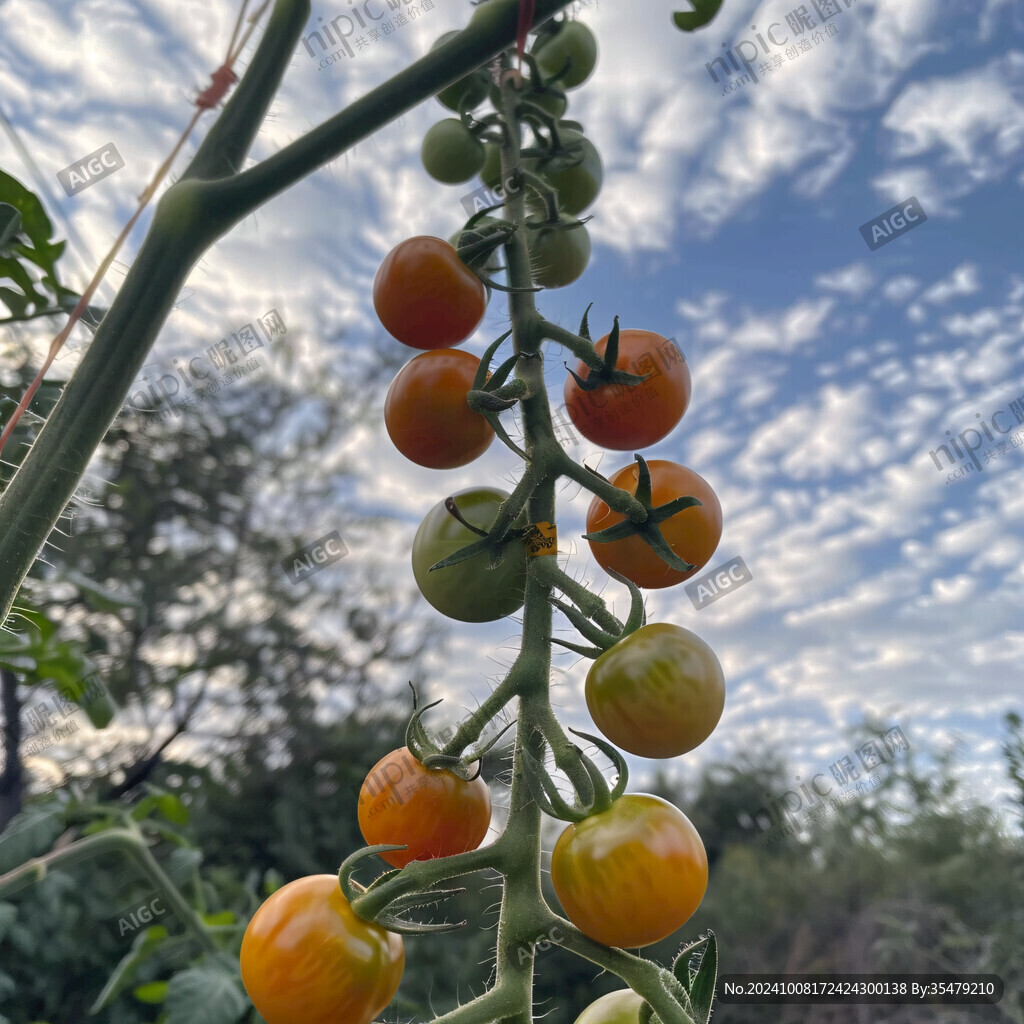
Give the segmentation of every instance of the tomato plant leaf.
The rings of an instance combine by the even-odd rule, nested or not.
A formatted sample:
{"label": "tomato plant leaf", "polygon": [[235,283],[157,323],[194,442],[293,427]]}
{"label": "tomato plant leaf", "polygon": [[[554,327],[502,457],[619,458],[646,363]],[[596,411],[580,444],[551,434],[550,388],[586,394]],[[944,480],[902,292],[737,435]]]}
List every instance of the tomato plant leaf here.
{"label": "tomato plant leaf", "polygon": [[152,1004],[158,1004],[165,1001],[169,985],[169,982],[157,981],[146,983],[135,988],[132,993],[135,998],[141,1002]]}
{"label": "tomato plant leaf", "polygon": [[65,829],[64,808],[55,808],[51,805],[31,805],[12,818],[6,829],[0,835],[0,876],[32,859],[48,852],[56,839]]}
{"label": "tomato plant leaf", "polygon": [[165,1024],[235,1024],[248,1008],[248,1000],[242,993],[237,962],[231,966],[226,957],[208,957],[202,966],[190,968],[175,975],[169,982],[165,1004],[167,1015]]}
{"label": "tomato plant leaf", "polygon": [[0,253],[4,250],[8,243],[20,230],[22,218],[20,212],[14,207],[6,203],[0,203]]}
{"label": "tomato plant leaf", "polygon": [[714,933],[709,931],[705,948],[699,955],[699,965],[689,987],[690,999],[699,1024],[707,1024],[711,1015],[717,977],[717,943]]}
{"label": "tomato plant leaf", "polygon": [[676,26],[683,31],[692,32],[709,24],[717,14],[722,4],[722,0],[690,0],[694,8],[692,12],[675,12],[672,17]]}

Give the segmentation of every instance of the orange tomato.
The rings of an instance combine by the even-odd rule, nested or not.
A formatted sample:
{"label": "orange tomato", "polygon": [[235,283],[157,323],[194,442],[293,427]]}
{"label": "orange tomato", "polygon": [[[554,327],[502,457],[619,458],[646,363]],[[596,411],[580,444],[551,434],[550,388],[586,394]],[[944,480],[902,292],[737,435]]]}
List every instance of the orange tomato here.
{"label": "orange tomato", "polygon": [[341,890],[337,875],[321,874],[300,878],[275,891],[258,909],[246,929],[240,951],[241,980],[260,1015],[271,1024],[368,1024],[390,1003],[399,986],[404,968],[405,954],[401,937],[356,916]]}
{"label": "orange tomato", "polygon": [[[603,568],[617,572],[643,588],[654,589],[677,585],[700,571],[714,553],[722,533],[722,510],[716,494],[702,476],[687,467],[665,460],[649,460],[653,504],[658,507],[680,496],[694,496],[703,504],[682,510],[658,525],[672,551],[695,567],[686,572],[672,568],[637,534],[612,542],[589,541],[594,557]],[[586,521],[587,533],[595,533],[623,521],[624,515],[612,511],[604,501],[595,496],[588,510]],[[633,463],[617,471],[609,480],[612,484],[635,495],[639,477],[637,464]]]}
{"label": "orange tomato", "polygon": [[476,849],[487,835],[491,814],[490,792],[482,777],[468,782],[445,768],[425,768],[405,746],[386,755],[371,769],[360,789],[357,815],[361,832],[368,845],[388,844],[407,845],[407,850],[387,851],[379,855],[390,864],[400,868],[413,861],[447,856]]}

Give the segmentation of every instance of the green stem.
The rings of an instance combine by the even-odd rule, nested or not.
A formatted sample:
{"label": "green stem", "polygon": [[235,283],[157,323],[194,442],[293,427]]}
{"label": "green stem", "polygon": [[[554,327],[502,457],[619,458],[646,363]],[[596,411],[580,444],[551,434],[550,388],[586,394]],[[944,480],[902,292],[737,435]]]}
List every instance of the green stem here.
{"label": "green stem", "polygon": [[38,858],[33,859],[0,877],[0,896],[8,895],[43,878],[49,869],[56,865],[69,866],[100,855],[119,852],[131,857],[152,880],[166,898],[173,912],[177,914],[186,928],[194,934],[208,952],[217,952],[217,947],[208,933],[204,924],[153,856],[133,822],[129,827],[112,829],[77,840],[69,845]]}

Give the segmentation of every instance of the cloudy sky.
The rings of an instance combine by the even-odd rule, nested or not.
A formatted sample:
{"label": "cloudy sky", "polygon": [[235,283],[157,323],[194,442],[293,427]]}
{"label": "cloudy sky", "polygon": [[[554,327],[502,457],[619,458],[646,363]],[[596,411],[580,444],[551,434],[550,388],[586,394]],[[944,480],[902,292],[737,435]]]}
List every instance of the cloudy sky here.
{"label": "cloudy sky", "polygon": [[[693,374],[693,401],[678,429],[648,454],[683,462],[709,480],[724,506],[724,535],[709,568],[741,555],[753,580],[699,612],[680,588],[649,593],[648,616],[692,628],[713,646],[726,669],[727,706],[718,730],[686,763],[729,757],[764,740],[785,745],[796,771],[820,772],[852,749],[847,729],[869,714],[901,727],[922,752],[960,739],[962,773],[971,789],[995,803],[1006,790],[999,720],[1020,702],[1024,623],[1024,406],[1024,329],[1024,273],[1020,235],[1024,158],[1024,10],[1013,0],[845,0],[823,26],[814,4],[794,5],[793,0],[729,0],[710,29],[687,36],[670,25],[683,0],[602,0],[574,7],[600,40],[599,67],[569,106],[603,156],[606,182],[592,213],[593,260],[577,284],[539,296],[544,314],[573,328],[590,301],[594,326],[620,322],[677,338]],[[190,102],[222,58],[238,7],[231,0],[8,0],[0,4],[0,103],[44,181],[0,132],[0,165],[46,197],[69,248],[66,274],[80,288],[190,116]],[[348,351],[394,346],[376,320],[369,297],[374,272],[388,249],[410,234],[450,235],[465,219],[460,198],[475,186],[436,185],[419,164],[420,140],[445,111],[430,99],[266,206],[218,244],[195,271],[151,358],[196,352],[274,307],[296,337],[341,335]],[[469,20],[468,0],[417,1],[418,16],[328,67],[299,47],[252,156],[272,153],[425,53],[437,37]],[[427,509],[458,488],[513,481],[517,460],[499,445],[471,466],[442,473],[414,467],[393,450],[384,430],[382,399],[375,416],[345,443],[345,454],[365,470],[349,514],[393,515],[394,556],[359,547],[336,522],[353,553],[329,571],[354,574],[371,557],[397,588],[412,585],[406,547]],[[517,624],[454,626],[435,686],[454,708],[472,705],[513,657]],[[623,589],[607,579],[580,540],[588,497],[573,484],[559,494],[560,561],[624,609]],[[65,195],[56,171],[113,141],[126,166],[72,198]],[[570,725],[592,728],[581,696],[586,662],[558,656],[557,698]],[[928,218],[872,251],[859,228],[912,197]],[[506,327],[507,310],[496,293],[482,327],[464,347],[478,353]],[[628,460],[573,436],[572,454],[607,473]],[[560,405],[565,353],[552,346],[547,369],[553,402]],[[746,83],[710,61],[729,53],[753,58]],[[316,1],[309,30],[347,11],[345,0]],[[202,124],[175,165],[180,174],[202,134]],[[337,369],[340,352],[327,350],[320,363]],[[656,765],[634,758],[638,780]],[[122,255],[130,262],[146,222]]]}

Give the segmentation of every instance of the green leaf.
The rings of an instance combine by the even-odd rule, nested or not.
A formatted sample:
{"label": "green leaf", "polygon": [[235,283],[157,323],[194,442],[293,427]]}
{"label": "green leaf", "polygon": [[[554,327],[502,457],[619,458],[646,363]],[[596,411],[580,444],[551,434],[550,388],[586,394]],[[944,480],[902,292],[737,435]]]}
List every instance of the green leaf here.
{"label": "green leaf", "polygon": [[[6,231],[7,236],[0,244],[0,284],[13,284],[14,288],[4,287],[0,293],[0,299],[17,321],[59,305],[64,296],[72,293],[59,282],[55,264],[63,252],[66,243],[51,241],[54,229],[39,198],[16,179],[0,170],[0,210],[13,209],[20,219],[16,240],[12,228],[13,221],[9,212],[0,222],[0,239]],[[38,281],[26,268],[34,266],[43,272]]]}
{"label": "green leaf", "polygon": [[708,25],[714,19],[722,5],[722,0],[690,0],[694,8],[693,12],[674,12],[673,17],[674,22],[678,28],[684,31],[691,32]]}
{"label": "green leaf", "polygon": [[216,926],[230,925],[235,923],[237,919],[235,913],[229,910],[219,912],[200,915],[205,924]]}
{"label": "green leaf", "polygon": [[168,793],[158,797],[158,808],[160,813],[174,824],[183,825],[187,824],[189,819],[188,810],[180,798],[173,794]]}
{"label": "green leaf", "polygon": [[108,1005],[115,999],[130,985],[142,963],[155,953],[166,940],[169,934],[165,926],[156,925],[147,929],[134,939],[131,951],[122,958],[108,979],[106,984],[90,1008],[90,1014],[94,1014]]}
{"label": "green leaf", "polygon": [[710,1019],[714,998],[717,975],[717,943],[714,933],[709,930],[707,944],[700,958],[699,966],[690,987],[691,1004],[697,1016],[698,1024],[706,1024]]}
{"label": "green leaf", "polygon": [[153,981],[134,988],[132,993],[135,998],[141,1002],[151,1004],[156,1004],[163,1003],[166,998],[169,986],[169,982],[157,981]]}
{"label": "green leaf", "polygon": [[64,809],[55,809],[50,805],[43,806],[31,805],[12,818],[6,829],[0,835],[0,876],[32,859],[48,852],[56,839],[65,829]]}
{"label": "green leaf", "polygon": [[22,220],[20,212],[14,207],[6,203],[0,203],[0,251],[3,251],[7,244],[20,230]]}
{"label": "green leaf", "polygon": [[170,981],[165,1002],[167,1013],[166,1024],[235,1024],[248,1008],[250,1003],[242,991],[236,969],[230,972],[222,957],[211,957],[203,967],[190,968],[177,974]]}

